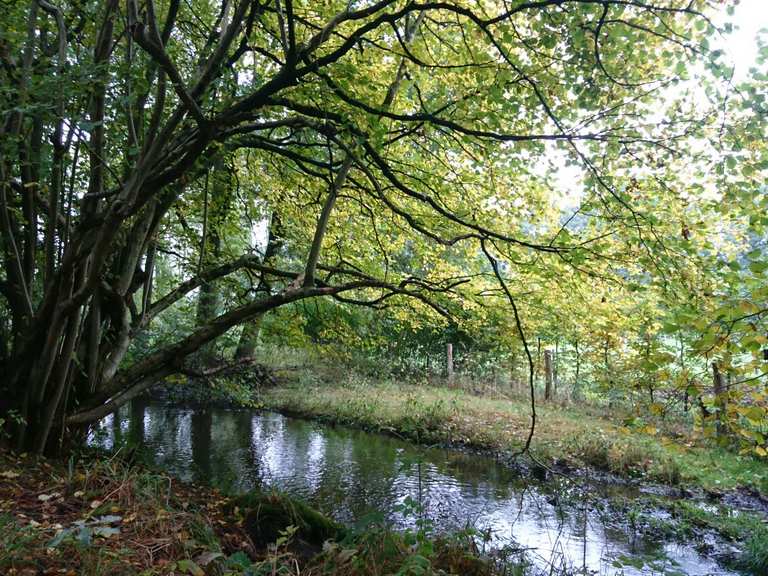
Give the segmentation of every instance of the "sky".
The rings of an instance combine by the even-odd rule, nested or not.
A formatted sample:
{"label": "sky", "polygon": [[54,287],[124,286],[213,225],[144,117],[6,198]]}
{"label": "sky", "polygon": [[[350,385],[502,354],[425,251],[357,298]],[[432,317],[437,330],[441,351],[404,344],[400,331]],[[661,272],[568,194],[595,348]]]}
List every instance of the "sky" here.
{"label": "sky", "polygon": [[735,79],[739,80],[745,77],[750,67],[754,65],[757,53],[756,35],[761,28],[768,28],[768,0],[727,0],[727,3],[737,3],[735,13],[731,20],[737,28],[726,40],[722,47],[736,66]]}
{"label": "sky", "polygon": [[[730,21],[734,26],[733,33],[717,37],[711,40],[711,49],[722,49],[727,55],[723,60],[734,66],[734,84],[747,79],[750,68],[756,66],[757,48],[756,38],[761,29],[766,29],[765,38],[768,42],[768,0],[722,0],[722,12],[713,19],[717,25]],[[582,179],[582,168],[577,166],[566,166],[563,154],[555,151],[553,146],[551,161],[558,167],[556,179],[559,196],[555,203],[567,214],[577,208],[584,194]],[[727,16],[726,7],[734,4],[735,10],[733,16]]]}

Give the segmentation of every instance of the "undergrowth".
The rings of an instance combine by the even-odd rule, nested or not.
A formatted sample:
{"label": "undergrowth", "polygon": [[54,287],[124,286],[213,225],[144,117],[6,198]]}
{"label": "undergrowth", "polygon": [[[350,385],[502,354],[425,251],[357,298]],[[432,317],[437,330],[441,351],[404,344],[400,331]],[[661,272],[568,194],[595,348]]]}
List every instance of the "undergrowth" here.
{"label": "undergrowth", "polygon": [[[181,483],[160,472],[133,465],[114,457],[89,457],[67,463],[50,462],[0,451],[0,573],[8,576],[56,573],[72,576],[177,574],[196,576],[342,576],[425,575],[512,576],[525,574],[525,562],[481,553],[470,531],[450,536],[436,536],[426,527],[399,532],[377,522],[358,529],[316,533],[314,538],[303,527],[305,517],[316,523],[323,517],[305,505],[293,501],[287,508],[294,512],[277,522],[278,529],[267,538],[252,539],[253,502],[266,497],[232,498],[205,486]],[[270,501],[289,501],[285,497],[269,496]]]}

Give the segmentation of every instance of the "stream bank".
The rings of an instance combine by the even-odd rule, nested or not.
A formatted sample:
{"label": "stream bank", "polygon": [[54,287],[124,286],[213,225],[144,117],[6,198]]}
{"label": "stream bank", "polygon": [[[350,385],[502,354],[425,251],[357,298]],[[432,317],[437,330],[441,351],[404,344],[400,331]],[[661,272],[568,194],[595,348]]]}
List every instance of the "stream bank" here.
{"label": "stream bank", "polygon": [[[763,531],[752,531],[754,551],[745,546],[746,539],[734,540],[737,524],[730,538],[716,530],[714,522],[725,510],[711,509],[709,518],[692,522],[691,511],[672,509],[680,502],[690,502],[630,484],[575,481],[559,477],[539,483],[491,458],[472,453],[421,446],[396,438],[250,410],[198,410],[164,404],[136,405],[104,420],[93,442],[108,449],[129,442],[143,447],[155,465],[185,480],[210,482],[230,493],[275,490],[306,501],[347,526],[386,525],[398,530],[421,531],[430,536],[471,532],[480,550],[517,554],[516,559],[542,572],[556,567],[560,574],[589,573],[635,575],[660,574],[698,576],[739,574],[746,558],[757,559],[766,539]],[[754,519],[755,524],[740,526],[744,530],[762,526],[757,515],[745,511],[740,517]]]}
{"label": "stream bank", "polygon": [[185,575],[190,576],[382,576],[386,574],[407,574],[473,576],[502,576],[527,574],[525,566],[505,558],[481,553],[468,535],[427,538],[420,532],[396,532],[379,525],[356,531],[348,531],[300,502],[274,493],[252,493],[233,498],[205,484],[184,482],[155,468],[136,464],[122,455],[87,452],[65,462],[15,454],[0,446],[0,573],[10,576],[54,575],[85,576]]}
{"label": "stream bank", "polygon": [[[653,490],[695,497],[722,499],[729,503],[768,512],[768,465],[765,461],[726,450],[679,442],[669,436],[648,434],[615,424],[604,417],[604,411],[594,407],[539,402],[537,406],[537,424],[531,450],[546,467],[572,476],[638,484],[655,484]],[[351,379],[341,382],[295,382],[261,390],[257,398],[261,407],[290,415],[392,435],[422,444],[446,446],[491,455],[513,467],[520,463],[509,455],[517,453],[524,444],[530,428],[530,408],[527,400],[500,394],[477,395],[461,389],[386,382],[376,383]]]}

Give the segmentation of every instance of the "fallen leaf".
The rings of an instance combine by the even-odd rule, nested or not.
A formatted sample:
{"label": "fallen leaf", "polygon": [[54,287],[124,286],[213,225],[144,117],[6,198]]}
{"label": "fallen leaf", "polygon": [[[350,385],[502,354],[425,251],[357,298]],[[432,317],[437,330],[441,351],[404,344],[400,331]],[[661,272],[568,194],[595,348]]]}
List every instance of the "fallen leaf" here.
{"label": "fallen leaf", "polygon": [[93,530],[94,535],[103,537],[104,538],[109,538],[114,535],[120,534],[120,528],[114,528],[106,526],[95,526]]}
{"label": "fallen leaf", "polygon": [[206,566],[214,560],[218,558],[223,557],[223,554],[219,552],[207,552],[200,555],[197,559],[197,563],[201,566]]}

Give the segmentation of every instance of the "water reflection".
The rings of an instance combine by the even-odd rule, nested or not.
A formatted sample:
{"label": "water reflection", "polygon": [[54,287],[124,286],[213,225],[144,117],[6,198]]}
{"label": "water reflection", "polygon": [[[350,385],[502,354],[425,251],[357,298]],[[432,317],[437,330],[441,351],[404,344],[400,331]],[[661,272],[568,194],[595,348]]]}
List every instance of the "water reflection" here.
{"label": "water reflection", "polygon": [[[302,498],[344,522],[353,523],[375,511],[399,526],[414,525],[415,515],[402,513],[400,505],[409,497],[418,503],[439,530],[458,530],[469,524],[488,530],[494,546],[510,545],[525,549],[530,558],[539,559],[540,564],[583,569],[585,574],[612,575],[664,574],[667,569],[691,576],[732,575],[688,547],[673,546],[632,537],[623,525],[613,526],[592,507],[587,506],[588,499],[564,484],[559,492],[542,493],[525,484],[513,471],[488,458],[451,451],[419,447],[396,439],[254,411],[196,410],[135,402],[102,421],[93,441],[109,449],[126,441],[141,446],[155,463],[185,480],[205,480],[229,490],[241,492],[255,488],[279,490]],[[659,558],[653,566],[617,568],[613,563],[623,555],[638,554]]]}

